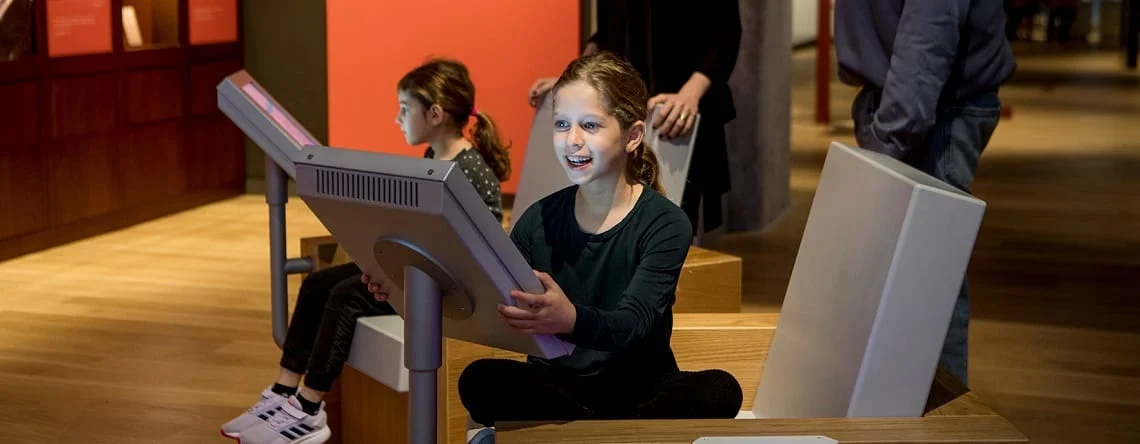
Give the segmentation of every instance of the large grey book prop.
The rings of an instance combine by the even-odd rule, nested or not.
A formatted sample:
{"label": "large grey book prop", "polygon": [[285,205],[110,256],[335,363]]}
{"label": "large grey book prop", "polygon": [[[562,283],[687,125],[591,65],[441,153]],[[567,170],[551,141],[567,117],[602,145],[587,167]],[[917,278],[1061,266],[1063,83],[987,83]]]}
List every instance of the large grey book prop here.
{"label": "large grey book prop", "polygon": [[891,157],[833,142],[828,152],[766,361],[752,411],[757,418],[884,417],[921,417],[952,314],[986,206],[984,202]]}

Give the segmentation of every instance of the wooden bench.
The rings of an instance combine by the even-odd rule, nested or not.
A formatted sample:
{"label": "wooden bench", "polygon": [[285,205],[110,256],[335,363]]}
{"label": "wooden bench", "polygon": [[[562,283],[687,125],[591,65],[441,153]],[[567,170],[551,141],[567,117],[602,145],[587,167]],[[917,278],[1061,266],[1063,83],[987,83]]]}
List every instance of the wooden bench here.
{"label": "wooden bench", "polygon": [[[618,421],[579,421],[559,423],[502,423],[496,426],[496,442],[502,444],[527,443],[595,443],[603,435],[607,443],[632,443],[689,444],[701,437],[718,436],[825,436],[841,443],[880,444],[911,444],[934,443],[992,444],[1029,443],[1028,439],[1009,422],[997,414],[943,369],[939,369],[929,396],[924,416],[916,418],[819,418],[795,419],[656,420]],[[750,392],[745,388],[746,404]],[[741,379],[742,387],[749,381]]]}
{"label": "wooden bench", "polygon": [[[349,364],[326,398],[326,410],[335,435],[329,443],[407,442],[407,394],[398,392],[382,384]],[[736,313],[740,310],[742,270],[740,258],[692,246],[682,271],[674,311],[678,313]],[[522,358],[518,354],[453,339],[445,339],[444,364],[440,369],[440,436],[446,436],[449,443],[463,443],[467,415],[458,398],[456,386],[459,374],[469,363],[481,358],[500,357]],[[302,238],[301,243],[302,256],[310,258],[317,270],[348,262],[349,258],[331,236]],[[732,360],[734,351],[714,358]],[[753,378],[753,393],[759,377],[758,371]],[[683,334],[675,338],[674,342],[687,340]],[[743,360],[736,364],[743,367]]]}
{"label": "wooden bench", "polygon": [[[635,442],[690,443],[700,436],[723,435],[826,435],[841,442],[878,443],[958,442],[963,443],[1020,443],[1029,442],[1019,432],[948,374],[940,370],[928,398],[925,416],[920,418],[845,418],[648,421],[582,421],[558,424],[503,423],[498,426],[497,443],[595,443],[603,435],[607,443]],[[768,313],[677,313],[674,318],[673,349],[680,368],[687,370],[718,368],[729,372],[739,381],[744,395],[742,417],[750,411],[779,315]],[[399,393],[348,367],[341,383],[341,392],[350,395],[343,403],[339,437],[344,443],[406,442],[406,394]],[[457,396],[456,381],[459,374],[470,362],[482,358],[525,359],[521,354],[448,339],[445,365],[441,370],[441,387],[447,386],[440,399],[440,443],[461,444],[465,441],[466,413]]]}
{"label": "wooden bench", "polygon": [[[849,418],[677,420],[583,421],[556,423],[500,423],[496,428],[496,442],[501,444],[524,443],[597,443],[602,436],[607,443],[664,443],[689,444],[703,436],[807,436],[824,435],[843,443],[969,443],[974,444],[1027,443],[1028,439],[947,372],[940,368],[931,387],[923,418]],[[763,313],[711,314],[683,314],[676,314],[672,346],[680,368],[687,370],[718,368],[733,374],[740,384],[744,395],[741,417],[747,417],[757,389],[770,342],[775,331],[778,315]]]}

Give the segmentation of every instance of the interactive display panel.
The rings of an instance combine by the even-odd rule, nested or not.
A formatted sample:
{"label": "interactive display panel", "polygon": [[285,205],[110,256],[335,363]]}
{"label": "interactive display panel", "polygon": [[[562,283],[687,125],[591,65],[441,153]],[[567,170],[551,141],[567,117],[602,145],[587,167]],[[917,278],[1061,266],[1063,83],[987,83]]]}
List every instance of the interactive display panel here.
{"label": "interactive display panel", "polygon": [[442,324],[444,336],[541,357],[552,358],[570,353],[574,346],[551,335],[528,335],[513,329],[499,315],[497,304],[514,304],[509,292],[515,288],[538,294],[544,289],[529,265],[483,202],[477,192],[454,162],[314,146],[305,147],[297,167],[298,194],[360,268],[381,281],[390,294],[389,303],[409,322],[405,308],[404,268],[412,264],[432,276],[443,293]]}
{"label": "interactive display panel", "polygon": [[314,137],[306,130],[262,87],[247,73],[247,72],[243,70],[228,77],[218,85],[218,103],[221,110],[276,163],[291,177],[295,177],[295,161],[300,155],[300,150],[305,146],[318,144]]}

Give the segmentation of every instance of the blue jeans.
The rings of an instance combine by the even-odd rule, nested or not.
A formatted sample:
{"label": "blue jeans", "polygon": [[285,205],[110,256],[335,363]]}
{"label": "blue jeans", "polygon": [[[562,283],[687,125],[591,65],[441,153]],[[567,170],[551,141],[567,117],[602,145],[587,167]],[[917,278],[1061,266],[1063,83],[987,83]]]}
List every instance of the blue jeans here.
{"label": "blue jeans", "polygon": [[[979,159],[997,126],[1000,118],[1000,102],[995,91],[966,98],[939,110],[935,124],[925,138],[925,146],[916,146],[904,161],[912,166],[967,193],[974,178]],[[963,384],[967,384],[968,353],[969,299],[967,278],[963,277],[961,288],[955,304],[939,364],[960,380]],[[856,138],[860,146],[875,146],[864,142],[869,135],[869,125],[878,106],[881,92],[873,88],[864,88],[855,99],[852,109],[852,115],[855,122]]]}

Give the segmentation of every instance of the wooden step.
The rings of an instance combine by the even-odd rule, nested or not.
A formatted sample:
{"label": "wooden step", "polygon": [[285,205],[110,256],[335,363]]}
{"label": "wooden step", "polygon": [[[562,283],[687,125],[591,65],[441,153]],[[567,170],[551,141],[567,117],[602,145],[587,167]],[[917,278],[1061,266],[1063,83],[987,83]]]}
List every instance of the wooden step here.
{"label": "wooden step", "polygon": [[700,437],[721,436],[743,437],[758,436],[825,436],[844,444],[916,444],[931,443],[992,444],[1029,443],[1028,439],[1002,417],[994,415],[977,415],[973,416],[948,416],[913,418],[847,418],[673,420],[577,421],[561,424],[544,424],[504,423],[496,427],[496,442],[500,444],[561,443],[633,443],[690,444]]}

